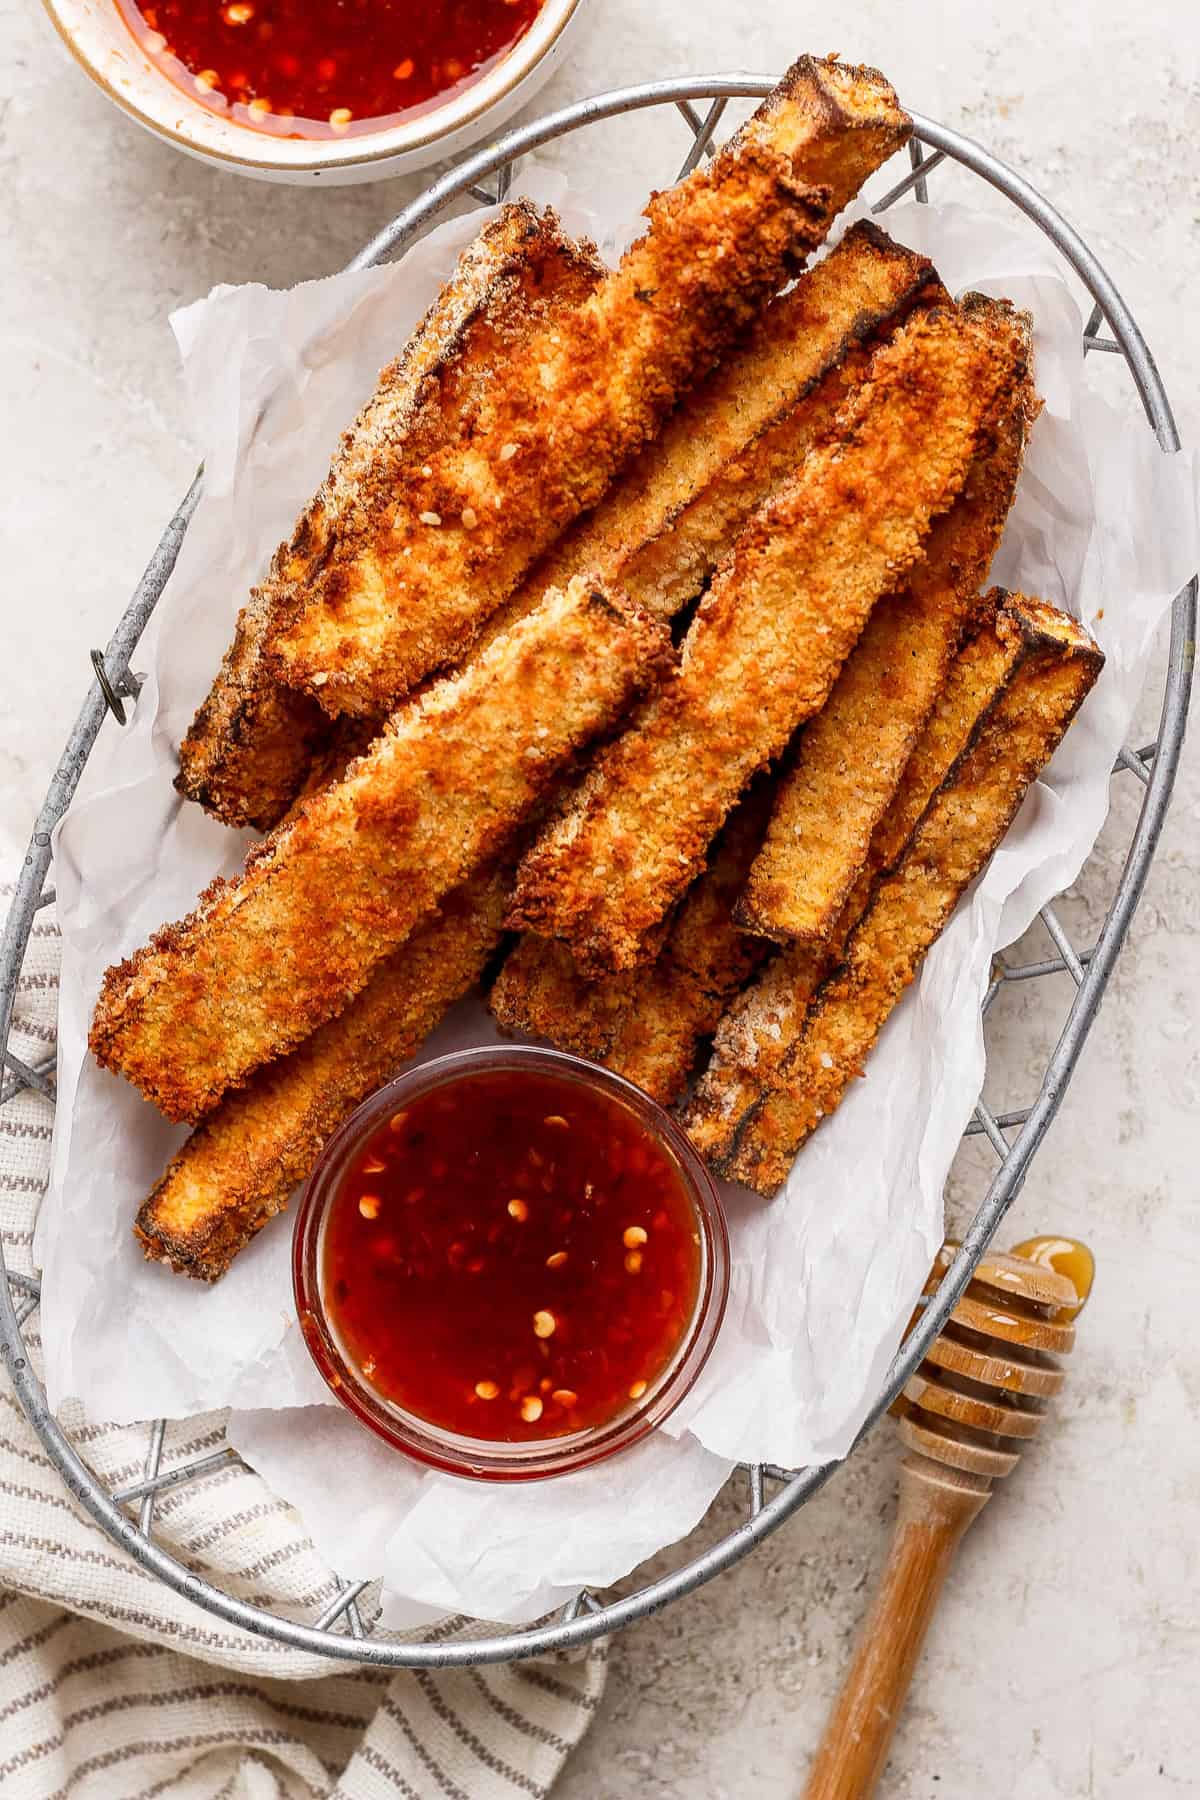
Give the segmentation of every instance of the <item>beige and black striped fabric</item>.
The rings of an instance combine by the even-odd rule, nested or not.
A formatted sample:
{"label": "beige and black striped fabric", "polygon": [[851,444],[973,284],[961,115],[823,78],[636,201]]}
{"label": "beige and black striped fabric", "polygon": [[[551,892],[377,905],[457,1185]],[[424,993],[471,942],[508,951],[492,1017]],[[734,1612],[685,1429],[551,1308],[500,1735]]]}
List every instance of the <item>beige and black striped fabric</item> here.
{"label": "beige and black striped fabric", "polygon": [[[578,1658],[460,1671],[390,1673],[326,1662],[241,1632],[176,1595],[127,1558],[71,1500],[0,1373],[0,1795],[9,1800],[311,1800],[495,1800],[544,1795],[596,1710],[605,1680],[602,1648]],[[311,1620],[339,1591],[335,1576],[317,1557],[296,1515],[251,1472],[234,1465],[158,1498],[155,1535],[190,1567],[239,1597]],[[22,1089],[0,1104],[0,1225],[8,1268],[32,1273],[32,1232],[49,1164],[52,1109],[43,1097]],[[38,916],[21,980],[14,1052],[35,1067],[54,1053],[60,940],[49,909]],[[61,1420],[80,1453],[111,1484],[138,1480],[143,1471],[148,1430],[86,1421],[76,1408]],[[168,1426],[161,1467],[191,1459],[223,1441],[223,1418],[211,1415]],[[425,1634],[445,1638],[479,1629],[460,1617]],[[40,1352],[37,1313],[24,1328],[34,1357]]]}

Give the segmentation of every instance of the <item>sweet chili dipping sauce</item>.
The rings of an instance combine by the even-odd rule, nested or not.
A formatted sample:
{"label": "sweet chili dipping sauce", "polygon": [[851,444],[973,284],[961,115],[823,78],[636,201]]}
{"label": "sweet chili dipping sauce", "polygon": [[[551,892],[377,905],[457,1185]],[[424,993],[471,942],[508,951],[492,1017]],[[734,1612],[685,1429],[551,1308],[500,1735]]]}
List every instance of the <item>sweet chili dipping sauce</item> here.
{"label": "sweet chili dipping sauce", "polygon": [[288,137],[327,138],[393,123],[445,101],[486,72],[523,37],[541,10],[542,0],[222,0],[116,0],[134,35],[176,83],[215,111],[228,112],[237,122]]}
{"label": "sweet chili dipping sauce", "polygon": [[[650,1104],[623,1084],[561,1074],[552,1052],[495,1052],[512,1066],[468,1068],[417,1092],[393,1113],[382,1113],[343,1161],[325,1199],[316,1265],[324,1332],[372,1396],[442,1431],[496,1444],[534,1443],[606,1427],[655,1391],[695,1324],[702,1280],[712,1287],[709,1225],[671,1142],[647,1127]],[[329,1360],[313,1350],[330,1380]]]}

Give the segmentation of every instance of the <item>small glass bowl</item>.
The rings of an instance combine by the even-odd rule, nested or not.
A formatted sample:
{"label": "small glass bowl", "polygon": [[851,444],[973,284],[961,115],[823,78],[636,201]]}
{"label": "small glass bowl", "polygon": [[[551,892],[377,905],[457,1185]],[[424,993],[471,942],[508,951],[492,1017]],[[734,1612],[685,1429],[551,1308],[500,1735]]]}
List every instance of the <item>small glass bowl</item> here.
{"label": "small glass bowl", "polygon": [[[445,1056],[410,1070],[374,1094],[333,1134],[309,1180],[297,1213],[293,1244],[293,1280],[296,1306],[305,1341],[316,1366],[338,1401],[381,1438],[416,1460],[460,1476],[485,1480],[533,1479],[571,1472],[621,1451],[660,1425],[691,1390],[712,1349],[724,1315],[729,1281],[729,1251],[726,1224],[714,1183],[683,1132],[655,1102],[627,1081],[596,1065],[558,1051],[524,1046],[473,1049]],[[675,1353],[641,1398],[605,1424],[543,1440],[508,1443],[466,1437],[435,1425],[387,1400],[373,1389],[345,1350],[326,1309],[322,1287],[325,1224],[331,1206],[355,1157],[383,1120],[433,1089],[481,1073],[526,1070],[604,1091],[609,1100],[623,1105],[674,1164],[693,1209],[700,1245],[700,1266],[695,1305]]]}

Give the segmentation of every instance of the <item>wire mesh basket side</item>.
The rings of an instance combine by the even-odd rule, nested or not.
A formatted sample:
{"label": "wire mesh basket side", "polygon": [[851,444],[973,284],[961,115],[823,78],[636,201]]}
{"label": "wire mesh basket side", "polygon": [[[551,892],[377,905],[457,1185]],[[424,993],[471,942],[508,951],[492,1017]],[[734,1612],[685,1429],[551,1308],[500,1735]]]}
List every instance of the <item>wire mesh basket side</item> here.
{"label": "wire mesh basket side", "polygon": [[[303,1650],[375,1665],[416,1667],[499,1662],[591,1640],[662,1607],[733,1565],[793,1513],[833,1474],[836,1463],[797,1472],[761,1464],[750,1467],[748,1517],[712,1548],[643,1588],[607,1604],[583,1591],[549,1625],[482,1638],[400,1643],[366,1633],[357,1603],[366,1582],[343,1582],[338,1597],[309,1625],[236,1599],[189,1571],[151,1536],[156,1496],[224,1467],[236,1457],[229,1446],[162,1472],[163,1423],[150,1424],[143,1478],[113,1492],[103,1486],[49,1414],[41,1384],[30,1366],[22,1328],[38,1305],[37,1281],[10,1272],[0,1283],[0,1342],[18,1397],[69,1490],[114,1542],[165,1583],[231,1624]],[[1095,944],[1077,950],[1052,904],[1040,914],[1054,953],[1036,962],[1008,965],[999,959],[983,1006],[986,1012],[1004,985],[1066,972],[1075,984],[1072,1005],[1035,1097],[1029,1104],[993,1114],[980,1100],[967,1132],[987,1138],[999,1164],[951,1267],[895,1358],[863,1430],[881,1416],[939,1333],[1021,1185],[1062,1098],[1141,894],[1167,810],[1184,736],[1196,615],[1195,580],[1175,600],[1159,730],[1154,744],[1121,750],[1116,768],[1143,786],[1142,804],[1113,900]],[[53,1100],[53,1066],[27,1066],[8,1045],[16,985],[36,913],[54,897],[47,885],[52,830],[67,808],[106,714],[123,723],[125,703],[137,696],[129,659],[170,574],[202,489],[199,473],[170,522],[105,652],[93,654],[95,676],[38,816],[0,950],[0,1007],[6,1075],[0,1103],[18,1086],[37,1088]],[[691,133],[680,176],[708,155],[730,99],[763,97],[774,84],[771,77],[718,76],[650,83],[597,96],[521,127],[445,174],[365,247],[350,267],[367,268],[402,250],[451,203],[466,195],[489,206],[505,196],[518,158],[563,135],[637,109],[673,105]],[[923,202],[933,171],[949,159],[993,186],[1036,223],[1087,287],[1094,304],[1084,332],[1084,350],[1122,356],[1164,453],[1179,448],[1170,404],[1143,336],[1113,283],[1090,249],[1036,190],[977,144],[917,115],[908,172],[872,209],[879,215],[908,191]]]}

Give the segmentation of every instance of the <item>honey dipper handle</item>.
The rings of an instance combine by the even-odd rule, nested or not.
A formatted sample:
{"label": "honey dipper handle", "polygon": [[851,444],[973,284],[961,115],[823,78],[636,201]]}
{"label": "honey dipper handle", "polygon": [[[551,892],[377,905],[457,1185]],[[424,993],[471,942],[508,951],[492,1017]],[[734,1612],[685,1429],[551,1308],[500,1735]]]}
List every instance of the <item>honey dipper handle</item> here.
{"label": "honey dipper handle", "polygon": [[901,1466],[898,1518],[881,1582],[858,1638],[854,1658],[816,1754],[805,1791],[805,1800],[862,1800],[873,1792],[887,1759],[890,1743],[941,1588],[962,1536],[989,1496],[988,1480],[964,1474],[913,1453]]}

